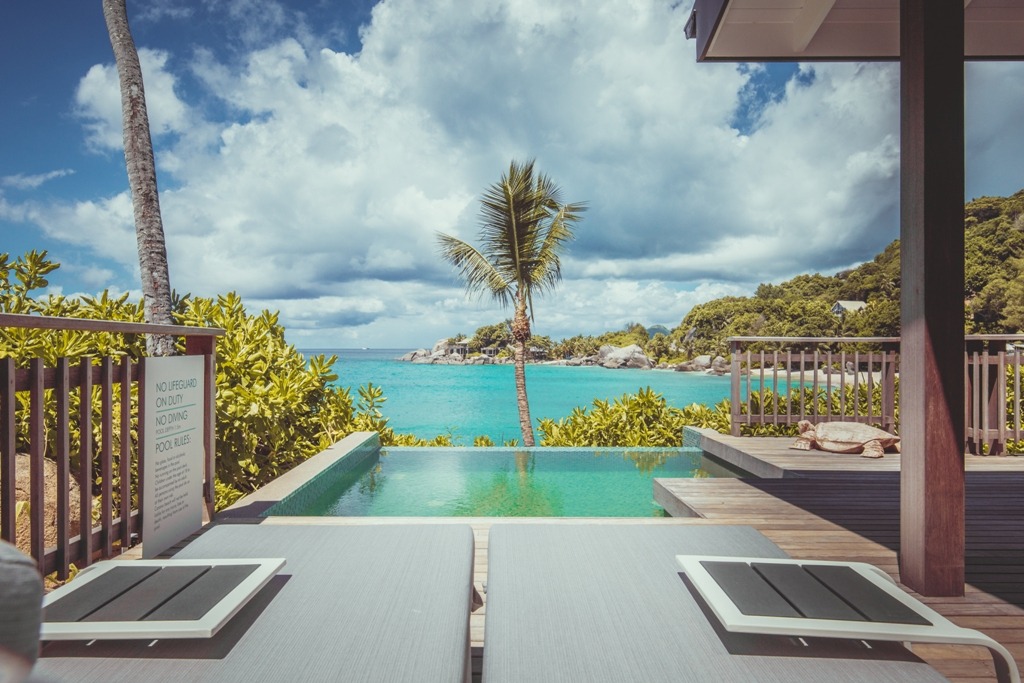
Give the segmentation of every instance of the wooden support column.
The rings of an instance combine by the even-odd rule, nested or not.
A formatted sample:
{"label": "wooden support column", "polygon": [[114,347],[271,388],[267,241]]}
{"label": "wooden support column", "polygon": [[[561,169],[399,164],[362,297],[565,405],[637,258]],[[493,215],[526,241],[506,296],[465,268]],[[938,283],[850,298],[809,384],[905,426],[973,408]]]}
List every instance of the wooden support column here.
{"label": "wooden support column", "polygon": [[964,290],[964,19],[962,3],[949,0],[901,0],[901,208],[902,328],[900,408],[902,446],[900,575],[902,583],[925,596],[962,596],[964,591]]}
{"label": "wooden support column", "polygon": [[185,336],[185,349],[187,355],[204,355],[204,431],[203,440],[205,452],[205,476],[203,495],[205,501],[203,523],[211,522],[215,513],[215,493],[216,425],[216,336]]}

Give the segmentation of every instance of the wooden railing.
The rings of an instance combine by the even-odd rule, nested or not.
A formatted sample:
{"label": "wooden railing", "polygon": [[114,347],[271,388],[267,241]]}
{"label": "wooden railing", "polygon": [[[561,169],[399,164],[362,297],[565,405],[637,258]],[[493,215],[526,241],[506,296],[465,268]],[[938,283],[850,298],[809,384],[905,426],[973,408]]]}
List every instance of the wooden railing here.
{"label": "wooden railing", "polygon": [[1019,345],[1024,342],[1024,335],[970,335],[965,338],[965,418],[967,446],[970,453],[1002,454],[1009,440],[1020,441],[1022,437],[1021,416],[1022,389],[1021,368],[1024,351]]}
{"label": "wooden railing", "polygon": [[[133,494],[141,502],[142,492],[137,472],[142,468],[131,433],[138,428],[138,416],[132,412],[132,385],[137,383],[140,366],[129,357],[98,357],[85,357],[73,364],[66,358],[57,359],[55,367],[47,368],[40,357],[31,359],[27,368],[16,368],[14,358],[0,358],[0,538],[14,543],[17,534],[16,461],[18,393],[28,405],[28,428],[30,551],[44,575],[56,571],[61,579],[67,578],[70,564],[82,568],[97,559],[108,558],[128,548],[141,534],[140,505],[132,506]],[[203,496],[208,514],[212,515],[214,495],[215,413],[215,341],[225,331],[220,329],[8,314],[0,314],[0,328],[68,330],[90,333],[160,334],[184,337],[186,354],[204,356],[204,445],[206,454]],[[44,492],[44,457],[48,452],[56,466],[56,500],[48,500]],[[46,547],[44,522],[48,502],[56,507],[56,546]],[[79,487],[79,534],[72,537],[70,499],[73,476]],[[71,444],[71,408],[74,398],[78,399],[79,440]],[[94,438],[93,418],[98,398],[100,418],[98,448]],[[77,455],[78,465],[75,475],[71,471],[71,454]],[[93,522],[98,492],[98,524]],[[98,459],[99,479],[93,477]],[[48,410],[53,411],[49,422],[44,418]],[[115,415],[115,391],[119,406]]]}
{"label": "wooden railing", "polygon": [[[739,436],[744,425],[792,425],[804,419],[813,423],[838,420],[862,422],[890,431],[898,431],[898,411],[899,337],[730,337],[732,434]],[[999,454],[1005,451],[1008,440],[1021,441],[1021,407],[1022,395],[1021,368],[1023,335],[967,335],[964,355],[966,448],[973,453]]]}

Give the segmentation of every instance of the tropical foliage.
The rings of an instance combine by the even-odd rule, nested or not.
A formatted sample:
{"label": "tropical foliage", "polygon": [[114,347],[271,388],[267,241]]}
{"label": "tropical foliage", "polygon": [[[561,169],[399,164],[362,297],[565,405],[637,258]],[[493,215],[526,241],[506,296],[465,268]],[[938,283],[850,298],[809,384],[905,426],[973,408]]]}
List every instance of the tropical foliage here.
{"label": "tropical foliage", "polygon": [[[681,408],[669,406],[662,395],[647,387],[634,394],[626,394],[612,401],[595,400],[590,408],[576,408],[568,417],[557,420],[544,419],[540,421],[541,446],[657,446],[674,447],[680,444],[684,427],[707,428],[722,433],[731,433],[731,403],[727,398],[712,407],[697,403]],[[815,393],[811,388],[795,389],[791,392],[777,394],[767,390],[761,395],[755,394],[750,405],[741,406],[741,413],[746,414],[749,410],[770,412],[777,409],[779,415],[795,414],[802,402],[808,412],[816,409],[819,414],[826,414],[830,405],[834,414],[868,414],[869,404],[874,415],[881,414],[881,388],[877,386],[869,393],[866,385],[856,388],[846,387],[844,400],[840,401],[839,390],[834,390],[830,403],[824,389]],[[796,436],[797,424],[743,424],[740,433],[751,436]]]}
{"label": "tropical foliage", "polygon": [[[359,388],[355,405],[347,389],[335,386],[334,356],[305,357],[286,341],[276,312],[248,313],[240,297],[231,292],[216,299],[187,296],[174,298],[175,322],[182,325],[224,328],[226,333],[218,339],[216,388],[217,476],[216,492],[218,508],[227,505],[353,431],[376,430],[386,445],[449,445],[451,437],[441,436],[429,441],[394,433],[380,409],[386,399],[381,388],[373,385]],[[128,301],[128,295],[113,296],[106,292],[94,297],[35,296],[49,284],[47,276],[60,266],[35,250],[12,261],[9,254],[0,254],[0,311],[115,321],[143,322],[142,306]],[[146,347],[140,335],[0,328],[0,357],[13,357],[19,366],[38,356],[51,368],[61,356],[76,362],[85,356],[143,357]],[[28,442],[27,396],[19,395],[17,448],[24,452]],[[79,444],[77,392],[71,392],[71,444]],[[56,417],[53,407],[45,417],[48,446],[54,443]],[[94,419],[93,449],[98,452],[101,438],[98,413]],[[73,471],[77,471],[77,452],[72,452]],[[114,412],[120,409],[116,391]],[[120,435],[114,437],[115,449]]]}
{"label": "tropical foliage", "polygon": [[534,438],[526,389],[525,368],[531,336],[530,322],[533,317],[533,299],[552,289],[561,280],[560,253],[573,236],[573,227],[585,209],[583,204],[562,204],[559,188],[544,174],[535,173],[533,160],[520,164],[513,160],[501,179],[486,190],[481,200],[479,248],[450,235],[438,233],[441,255],[456,268],[471,294],[480,295],[488,294],[504,308],[513,310],[511,331],[515,346],[514,360],[517,401],[524,446],[534,446]]}

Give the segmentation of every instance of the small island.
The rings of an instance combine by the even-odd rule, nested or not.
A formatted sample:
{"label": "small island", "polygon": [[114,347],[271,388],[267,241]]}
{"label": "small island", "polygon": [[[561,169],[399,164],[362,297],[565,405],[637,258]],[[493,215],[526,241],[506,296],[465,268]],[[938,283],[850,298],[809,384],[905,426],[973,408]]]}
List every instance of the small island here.
{"label": "small island", "polygon": [[[730,370],[729,362],[722,356],[700,355],[688,360],[674,362],[652,359],[638,343],[620,346],[601,344],[595,352],[578,355],[569,354],[560,358],[552,358],[552,351],[542,346],[531,346],[528,363],[567,366],[597,366],[610,369],[672,370],[682,372],[701,372],[714,375],[728,374]],[[511,349],[506,346],[490,345],[483,348],[473,342],[475,338],[467,339],[450,338],[438,340],[431,349],[421,348],[403,355],[395,360],[420,364],[457,365],[479,365],[512,364]]]}

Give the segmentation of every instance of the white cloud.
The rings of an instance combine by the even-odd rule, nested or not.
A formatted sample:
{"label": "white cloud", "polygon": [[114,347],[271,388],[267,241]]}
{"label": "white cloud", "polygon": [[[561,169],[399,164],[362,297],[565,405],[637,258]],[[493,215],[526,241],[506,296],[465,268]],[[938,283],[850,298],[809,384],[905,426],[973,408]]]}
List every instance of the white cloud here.
{"label": "white cloud", "polygon": [[20,174],[0,177],[0,185],[13,188],[19,190],[33,190],[52,180],[74,174],[73,169],[58,169],[47,173],[30,175]]}
{"label": "white cloud", "polygon": [[1024,89],[1020,85],[1024,80],[1024,62],[968,62],[965,67],[966,77],[965,115],[967,124],[966,147],[966,197],[970,199],[983,195],[1006,196],[1024,188],[1024,169],[1020,161],[1024,156],[1024,135],[1020,135],[1021,114],[1024,110]]}
{"label": "white cloud", "polygon": [[192,18],[195,12],[193,7],[183,6],[176,0],[150,0],[143,6],[136,8],[131,18],[132,22],[147,23],[155,23],[165,18],[180,20]]}
{"label": "white cloud", "polygon": [[[588,200],[589,209],[564,264],[565,281],[558,292],[538,303],[538,332],[558,336],[618,327],[632,320],[676,324],[693,304],[808,271],[831,272],[873,255],[898,234],[898,70],[892,65],[829,64],[803,67],[777,100],[767,101],[747,86],[761,68],[697,63],[682,30],[687,12],[653,0],[510,0],[487,2],[388,0],[375,6],[358,53],[344,52],[328,39],[315,40],[302,15],[273,0],[236,0],[222,6],[246,52],[229,56],[217,45],[200,46],[190,55],[142,49],[147,92],[161,172],[162,206],[174,287],[202,295],[238,290],[251,306],[279,308],[290,335],[315,345],[417,345],[505,317],[490,301],[467,300],[436,252],[436,230],[474,238],[479,194],[516,158],[538,157],[538,166],[562,186],[566,201]],[[1015,122],[1024,94],[1000,84],[1019,78],[1019,65],[972,65],[968,70],[969,166],[981,187],[998,173],[1013,189],[1021,185],[1019,159],[1000,150],[1024,150]],[[56,207],[0,205],[2,213],[29,212],[51,237],[88,247],[134,271],[136,257],[127,195]],[[100,150],[120,149],[120,101],[114,65],[97,65],[82,80],[75,99],[91,145]],[[753,108],[757,121],[745,135],[732,127],[738,108]]]}
{"label": "white cloud", "polygon": [[101,290],[107,287],[114,278],[115,274],[113,270],[89,264],[80,265],[73,263],[62,263],[61,269],[70,273],[76,276],[78,280],[93,290]]}
{"label": "white cloud", "polygon": [[[118,75],[114,64],[94,65],[80,82],[75,95],[76,114],[83,120],[87,133],[86,142],[90,147],[99,151],[123,150],[122,125],[122,113]],[[182,133],[190,124],[189,107],[175,94],[176,78],[169,70],[170,55],[164,51],[139,48],[138,53],[142,70],[151,135],[155,138],[172,133]]]}

